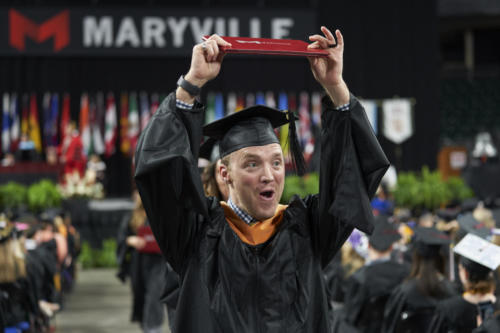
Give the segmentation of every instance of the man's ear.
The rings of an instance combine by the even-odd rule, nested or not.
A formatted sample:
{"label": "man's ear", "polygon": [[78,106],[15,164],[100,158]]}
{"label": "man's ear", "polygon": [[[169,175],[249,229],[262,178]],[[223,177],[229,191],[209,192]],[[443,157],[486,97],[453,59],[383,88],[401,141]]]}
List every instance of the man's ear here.
{"label": "man's ear", "polygon": [[229,172],[228,167],[222,163],[220,163],[219,170],[218,169],[219,174],[224,182],[227,184],[231,184],[232,181],[231,180]]}

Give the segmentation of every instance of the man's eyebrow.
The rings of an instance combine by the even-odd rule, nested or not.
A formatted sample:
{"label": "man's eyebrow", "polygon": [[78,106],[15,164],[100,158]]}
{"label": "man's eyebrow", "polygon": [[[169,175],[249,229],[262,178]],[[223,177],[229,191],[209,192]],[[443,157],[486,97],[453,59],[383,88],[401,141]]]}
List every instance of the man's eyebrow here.
{"label": "man's eyebrow", "polygon": [[244,153],[242,157],[242,159],[261,159],[261,157],[259,155],[251,153]]}

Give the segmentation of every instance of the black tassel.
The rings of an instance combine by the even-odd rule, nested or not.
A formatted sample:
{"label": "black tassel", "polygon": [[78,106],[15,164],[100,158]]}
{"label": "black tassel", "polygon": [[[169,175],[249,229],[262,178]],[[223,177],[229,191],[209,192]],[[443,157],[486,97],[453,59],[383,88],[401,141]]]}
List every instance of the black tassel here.
{"label": "black tassel", "polygon": [[292,162],[298,175],[301,176],[305,174],[306,168],[305,161],[303,156],[302,149],[299,142],[295,124],[296,117],[294,113],[290,110],[286,113],[289,121],[288,142],[290,148],[291,154]]}

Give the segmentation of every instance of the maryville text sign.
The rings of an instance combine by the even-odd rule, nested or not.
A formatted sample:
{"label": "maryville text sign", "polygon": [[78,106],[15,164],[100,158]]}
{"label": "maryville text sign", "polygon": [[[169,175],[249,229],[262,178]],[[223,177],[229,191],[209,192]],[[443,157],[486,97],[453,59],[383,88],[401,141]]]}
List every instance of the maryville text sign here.
{"label": "maryville text sign", "polygon": [[216,33],[220,35],[294,39],[307,40],[307,36],[316,32],[316,14],[311,10],[228,10],[156,9],[146,10],[131,8],[101,9],[71,8],[62,8],[0,7],[0,55],[40,55],[117,56],[178,56],[190,54],[194,44],[200,42],[202,36]]}

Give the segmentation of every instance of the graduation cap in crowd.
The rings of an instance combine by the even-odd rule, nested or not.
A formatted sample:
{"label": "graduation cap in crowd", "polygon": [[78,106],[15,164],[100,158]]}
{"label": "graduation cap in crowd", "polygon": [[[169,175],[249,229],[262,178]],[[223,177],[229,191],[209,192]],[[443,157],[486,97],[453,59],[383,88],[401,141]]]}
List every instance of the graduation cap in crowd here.
{"label": "graduation cap in crowd", "polygon": [[462,211],[463,212],[468,212],[472,211],[476,208],[480,201],[476,198],[468,198],[463,201],[461,205]]}
{"label": "graduation cap in crowd", "polygon": [[476,282],[485,280],[492,271],[497,269],[500,264],[500,247],[474,234],[468,234],[454,247],[454,252],[462,256],[461,263],[468,272],[470,282]]}
{"label": "graduation cap in crowd", "polygon": [[393,244],[401,238],[401,236],[398,231],[396,227],[392,224],[386,220],[384,221],[380,221],[375,224],[374,230],[372,234],[369,238],[369,243],[371,247],[378,251],[383,252],[387,251]]}
{"label": "graduation cap in crowd", "polygon": [[204,141],[200,147],[199,154],[199,158],[201,158],[211,161],[209,162],[214,162],[218,160],[220,158],[219,145],[219,141],[213,138],[208,138],[208,139]]}
{"label": "graduation cap in crowd", "polygon": [[447,222],[453,221],[453,220],[457,219],[458,215],[459,215],[460,211],[459,209],[448,208],[446,209],[439,209],[436,213],[437,216],[441,219]]}
{"label": "graduation cap in crowd", "polygon": [[220,159],[233,152],[246,147],[257,146],[261,146],[273,143],[280,143],[273,129],[289,123],[289,147],[292,154],[292,160],[299,176],[305,172],[305,164],[300,145],[298,139],[295,126],[296,117],[293,112],[280,110],[261,105],[257,105],[242,110],[215,121],[204,126],[203,131],[204,135],[219,141]]}
{"label": "graduation cap in crowd", "polygon": [[483,223],[481,223],[475,219],[472,213],[468,213],[460,216],[457,220],[460,227],[459,238],[464,234],[473,234],[485,239],[491,235],[491,230]]}
{"label": "graduation cap in crowd", "polygon": [[427,258],[433,257],[439,255],[441,248],[445,245],[449,245],[451,241],[449,236],[433,227],[429,228],[423,227],[416,227],[414,237],[414,242],[417,253],[421,256]]}

